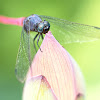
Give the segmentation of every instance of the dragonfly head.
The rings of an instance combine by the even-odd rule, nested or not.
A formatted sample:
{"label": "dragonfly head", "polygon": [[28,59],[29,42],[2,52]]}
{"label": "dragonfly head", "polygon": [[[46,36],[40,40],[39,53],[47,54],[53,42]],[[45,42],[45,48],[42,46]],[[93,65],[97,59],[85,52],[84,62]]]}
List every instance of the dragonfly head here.
{"label": "dragonfly head", "polygon": [[44,22],[44,26],[43,33],[45,34],[49,31],[50,27],[50,26],[49,22],[44,20],[43,24]]}
{"label": "dragonfly head", "polygon": [[44,21],[40,23],[39,22],[38,29],[39,34],[40,33],[44,33],[45,34],[49,31],[50,27],[50,25],[48,21]]}

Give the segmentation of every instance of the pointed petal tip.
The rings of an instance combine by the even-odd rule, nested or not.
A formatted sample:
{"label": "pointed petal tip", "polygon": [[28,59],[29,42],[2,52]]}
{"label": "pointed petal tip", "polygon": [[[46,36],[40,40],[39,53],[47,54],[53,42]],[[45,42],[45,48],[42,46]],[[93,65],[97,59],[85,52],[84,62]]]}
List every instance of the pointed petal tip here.
{"label": "pointed petal tip", "polygon": [[23,100],[57,100],[57,99],[49,84],[46,78],[44,77],[46,76],[40,75],[39,76],[33,77],[26,81],[26,83],[24,87],[23,94]]}

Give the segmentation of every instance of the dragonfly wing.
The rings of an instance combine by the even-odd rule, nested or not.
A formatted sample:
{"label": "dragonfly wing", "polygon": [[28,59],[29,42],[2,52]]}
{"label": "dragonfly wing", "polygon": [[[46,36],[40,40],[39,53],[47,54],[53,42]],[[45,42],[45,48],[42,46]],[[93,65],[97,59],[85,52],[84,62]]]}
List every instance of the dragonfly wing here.
{"label": "dragonfly wing", "polygon": [[85,42],[94,41],[100,39],[100,28],[98,27],[91,26],[82,24],[76,23],[61,19],[47,16],[40,15],[39,17],[43,20],[45,20],[49,22],[51,27],[50,28],[51,31],[57,40],[62,44],[70,43],[75,42]]}
{"label": "dragonfly wing", "polygon": [[30,51],[30,34],[26,33],[26,30],[25,32],[24,27],[21,34],[21,38],[20,45],[18,53],[16,62],[15,71],[16,76],[19,81],[24,82],[24,81],[26,77],[27,72],[29,68],[31,62],[31,58],[30,54],[31,56]]}
{"label": "dragonfly wing", "polygon": [[[31,34],[30,31],[28,32],[25,31],[23,27],[23,29],[21,34],[21,38],[20,45],[17,57],[15,69],[15,73],[18,80],[23,83],[25,81],[27,73],[29,69],[30,66],[31,68],[31,64],[36,53],[36,51],[33,44],[33,40],[36,34],[33,34],[33,31]],[[40,40],[39,42],[41,43],[43,41]],[[37,46],[36,47],[38,50]]]}

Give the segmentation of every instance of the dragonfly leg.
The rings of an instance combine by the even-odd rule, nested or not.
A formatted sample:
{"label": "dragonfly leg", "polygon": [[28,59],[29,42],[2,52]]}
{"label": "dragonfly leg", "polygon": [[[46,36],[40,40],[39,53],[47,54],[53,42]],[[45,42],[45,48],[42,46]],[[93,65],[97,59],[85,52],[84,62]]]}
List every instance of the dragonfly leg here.
{"label": "dragonfly leg", "polygon": [[42,51],[39,45],[38,44],[40,37],[41,34],[40,34],[37,41],[37,45],[39,48],[41,52],[42,52]]}
{"label": "dragonfly leg", "polygon": [[36,35],[33,40],[33,43],[36,53],[37,51],[35,44],[35,40],[39,34],[40,33],[36,34]]}
{"label": "dragonfly leg", "polygon": [[40,34],[43,41],[43,38],[44,40],[43,34]]}

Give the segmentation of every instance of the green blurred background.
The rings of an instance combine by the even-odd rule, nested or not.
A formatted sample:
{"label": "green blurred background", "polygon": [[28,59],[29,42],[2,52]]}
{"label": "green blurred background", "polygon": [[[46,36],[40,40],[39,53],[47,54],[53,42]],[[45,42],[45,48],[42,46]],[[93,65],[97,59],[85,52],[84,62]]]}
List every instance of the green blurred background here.
{"label": "green blurred background", "polygon": [[[24,17],[34,14],[44,15],[56,17],[69,20],[70,21],[75,22],[92,25],[93,26],[99,26],[100,28],[100,0],[0,0],[0,15],[3,15],[11,17]],[[0,24],[0,100],[22,100],[22,86],[20,82],[18,82],[15,76],[14,70],[15,68],[16,58],[20,41],[21,32],[22,28],[17,26],[13,26]],[[80,43],[76,43],[68,44],[67,46],[67,50],[74,58],[77,62],[79,64],[84,76],[86,83],[86,90],[87,99],[85,100],[100,100],[100,52],[100,41],[94,41],[96,42]]]}

